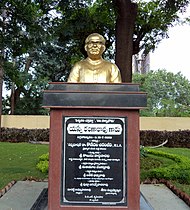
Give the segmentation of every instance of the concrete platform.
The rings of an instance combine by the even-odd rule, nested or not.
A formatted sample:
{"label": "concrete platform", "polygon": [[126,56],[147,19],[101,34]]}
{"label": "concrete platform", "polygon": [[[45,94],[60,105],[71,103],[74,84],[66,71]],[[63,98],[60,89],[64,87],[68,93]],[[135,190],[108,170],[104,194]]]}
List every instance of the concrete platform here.
{"label": "concrete platform", "polygon": [[48,187],[48,183],[46,182],[40,182],[22,181],[18,181],[11,189],[0,198],[0,210],[30,210],[42,191],[43,189]]}
{"label": "concrete platform", "polygon": [[[48,183],[46,182],[40,182],[22,181],[18,181],[7,193],[0,198],[0,210],[31,210],[32,207],[34,207],[34,204],[39,197],[43,190],[48,187]],[[189,207],[180,199],[174,194],[164,185],[160,184],[155,185],[151,185],[143,184],[145,185],[141,185],[141,192],[144,196],[141,196],[141,210],[153,209],[150,207],[152,206],[154,210],[190,210],[190,207]],[[147,207],[147,201],[145,206],[145,200],[147,200],[150,205],[151,206]],[[34,210],[38,210],[39,209],[37,208],[32,209]],[[44,208],[43,210],[45,210],[48,208]],[[146,198],[144,201],[144,197]]]}
{"label": "concrete platform", "polygon": [[153,207],[156,210],[190,210],[190,207],[182,200],[178,197],[170,190],[163,184],[144,184],[140,186],[141,190],[141,191],[148,201]]}

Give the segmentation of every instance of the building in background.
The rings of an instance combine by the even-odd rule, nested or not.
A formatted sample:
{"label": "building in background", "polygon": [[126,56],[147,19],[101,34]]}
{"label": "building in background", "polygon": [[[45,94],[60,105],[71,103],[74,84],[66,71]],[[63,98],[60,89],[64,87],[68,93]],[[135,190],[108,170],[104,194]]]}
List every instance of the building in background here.
{"label": "building in background", "polygon": [[133,56],[133,60],[132,67],[133,73],[145,74],[149,72],[150,70],[150,54],[144,55],[146,54],[140,54],[142,55],[137,54]]}

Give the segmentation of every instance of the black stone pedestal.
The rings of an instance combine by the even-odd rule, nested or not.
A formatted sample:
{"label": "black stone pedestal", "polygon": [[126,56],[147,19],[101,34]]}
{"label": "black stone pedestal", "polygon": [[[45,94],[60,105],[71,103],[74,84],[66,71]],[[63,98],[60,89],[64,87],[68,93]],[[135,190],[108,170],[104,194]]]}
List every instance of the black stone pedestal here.
{"label": "black stone pedestal", "polygon": [[154,210],[152,206],[150,204],[146,199],[142,193],[140,195],[140,210]]}
{"label": "black stone pedestal", "polygon": [[[46,188],[45,187],[34,204],[30,210],[48,210],[48,189]],[[140,201],[140,210],[155,210],[152,207],[143,195],[141,192]]]}
{"label": "black stone pedestal", "polygon": [[43,190],[36,201],[33,205],[31,209],[29,210],[48,210],[48,188],[44,188]]}

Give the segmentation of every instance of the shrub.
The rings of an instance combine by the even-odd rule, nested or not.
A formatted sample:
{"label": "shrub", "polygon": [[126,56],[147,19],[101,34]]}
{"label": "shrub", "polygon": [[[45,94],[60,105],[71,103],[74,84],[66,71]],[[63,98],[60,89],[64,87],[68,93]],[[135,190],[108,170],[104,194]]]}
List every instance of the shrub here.
{"label": "shrub", "polygon": [[49,160],[49,153],[44,153],[46,154],[41,155],[39,158],[40,161]]}
{"label": "shrub", "polygon": [[42,172],[42,173],[46,173],[47,174],[48,173],[49,165],[49,161],[47,160],[42,160],[44,161],[40,161],[37,165],[36,168]]}
{"label": "shrub", "polygon": [[140,146],[140,157],[146,157],[147,155],[147,153],[144,147],[145,146]]}
{"label": "shrub", "polygon": [[164,145],[167,147],[181,147],[190,148],[190,130],[169,131],[164,131],[146,130],[142,130],[144,131],[140,131],[140,141],[141,145],[146,146],[154,146],[159,145],[168,140],[167,144]]}
{"label": "shrub", "polygon": [[37,164],[36,168],[42,172],[42,173],[46,173],[47,174],[48,173],[49,165],[49,153],[46,153],[42,155],[39,157],[39,162]]}
{"label": "shrub", "polygon": [[175,161],[175,163],[170,165],[166,167],[160,167],[149,170],[146,174],[147,177],[152,179],[154,178],[159,179],[174,180],[178,180],[179,183],[183,183],[190,184],[190,159],[186,157],[178,155],[166,153],[164,152],[152,149],[146,149],[146,150],[148,154],[152,154],[158,156],[165,157],[171,159]]}

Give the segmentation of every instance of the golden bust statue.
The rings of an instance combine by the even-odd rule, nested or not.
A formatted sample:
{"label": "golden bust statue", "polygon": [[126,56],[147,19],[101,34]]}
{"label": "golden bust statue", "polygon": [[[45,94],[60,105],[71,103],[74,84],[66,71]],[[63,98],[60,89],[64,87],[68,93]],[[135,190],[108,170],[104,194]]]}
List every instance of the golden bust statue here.
{"label": "golden bust statue", "polygon": [[87,58],[76,63],[72,69],[68,79],[68,82],[89,83],[121,83],[121,77],[120,72],[118,68],[115,64],[105,60],[101,57],[106,48],[105,45],[105,40],[103,36],[97,33],[93,33],[88,36],[85,41],[85,49],[87,52],[88,57]]}

